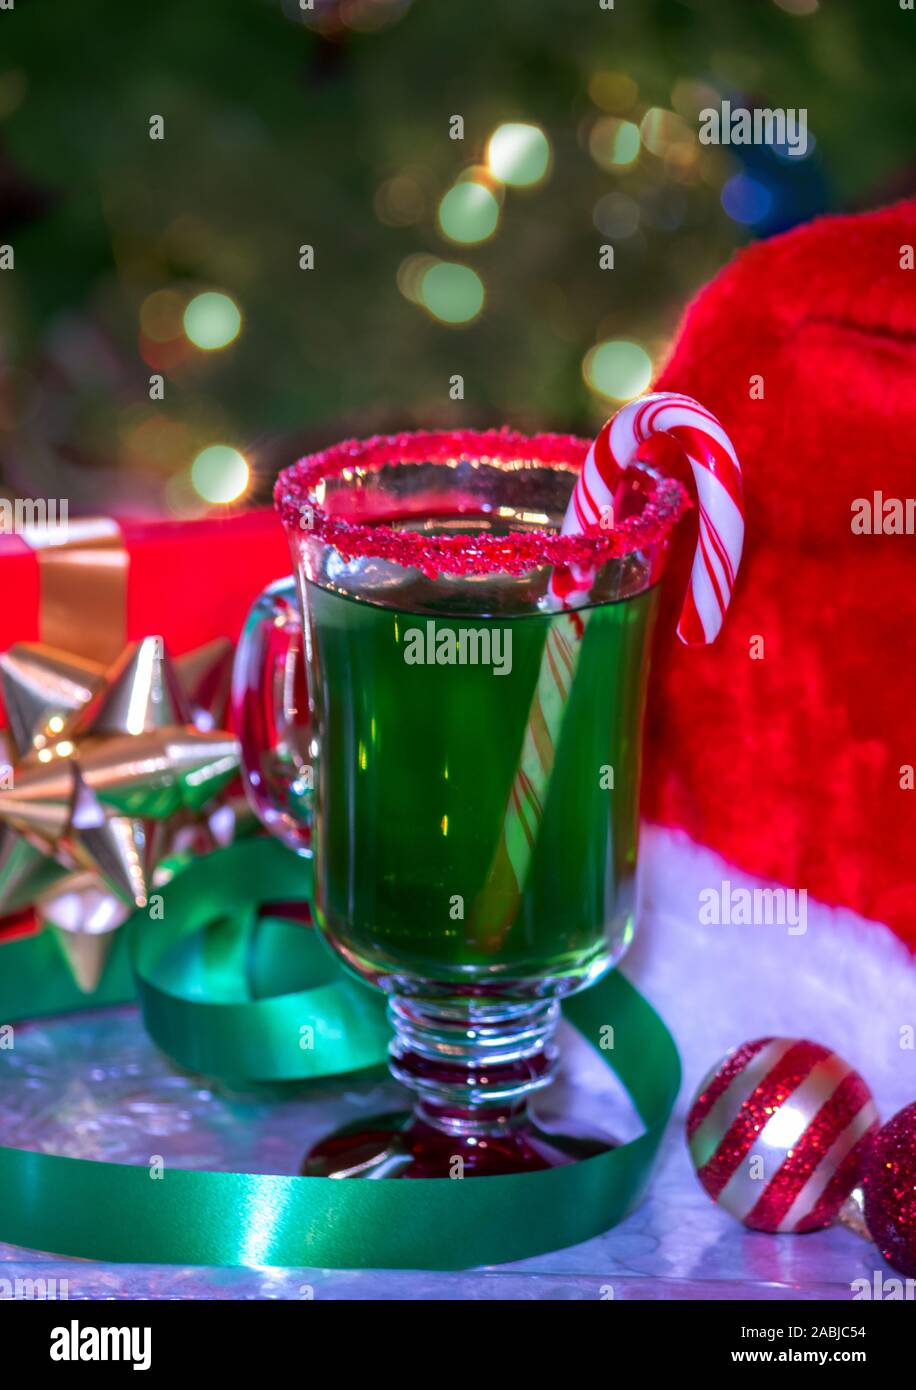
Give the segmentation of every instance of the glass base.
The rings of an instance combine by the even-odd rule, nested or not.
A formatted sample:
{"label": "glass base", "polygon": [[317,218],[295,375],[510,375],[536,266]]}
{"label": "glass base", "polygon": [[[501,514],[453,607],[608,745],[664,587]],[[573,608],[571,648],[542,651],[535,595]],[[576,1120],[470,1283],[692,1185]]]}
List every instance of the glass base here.
{"label": "glass base", "polygon": [[438,1117],[434,1124],[420,1112],[398,1112],[351,1124],[318,1142],[306,1156],[300,1172],[305,1176],[368,1178],[451,1178],[498,1176],[551,1169],[602,1153],[615,1145],[607,1140],[545,1131],[527,1111],[485,1122],[478,1115],[472,1123],[460,1116]]}
{"label": "glass base", "polygon": [[556,1001],[518,1002],[471,999],[436,1000],[393,996],[388,1003],[394,1034],[389,1050],[389,1064],[393,1077],[416,1094],[415,1109],[356,1122],[321,1140],[307,1155],[300,1172],[305,1176],[383,1178],[453,1178],[494,1176],[547,1170],[602,1153],[614,1146],[614,1141],[568,1124],[560,1133],[538,1120],[529,1105],[535,1093],[544,1091],[555,1078],[560,1053],[554,1037],[560,1010]]}

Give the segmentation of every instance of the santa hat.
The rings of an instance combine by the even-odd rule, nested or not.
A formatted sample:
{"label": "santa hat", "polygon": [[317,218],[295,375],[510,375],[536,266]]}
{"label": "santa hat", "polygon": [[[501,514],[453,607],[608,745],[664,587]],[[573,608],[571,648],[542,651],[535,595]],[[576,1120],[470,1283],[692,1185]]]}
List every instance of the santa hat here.
{"label": "santa hat", "polygon": [[[743,251],[692,303],[657,389],[684,391],[722,419],[743,464],[747,507],[747,547],[730,611],[719,639],[711,647],[686,649],[671,638],[694,539],[687,532],[675,545],[651,688],[643,812],[658,827],[645,841],[650,918],[631,967],[665,1008],[684,998],[683,1018],[672,1017],[688,1056],[688,1074],[713,1062],[717,1049],[762,1031],[818,1036],[854,1056],[901,1101],[916,1094],[916,1075],[902,1079],[897,1029],[916,1022],[916,974],[911,957],[887,929],[916,949],[916,537],[906,531],[908,498],[916,498],[916,270],[916,199],[880,211],[824,218]],[[698,919],[697,898],[712,884],[732,894],[773,884],[807,893],[807,939],[789,937],[788,927],[706,928]],[[708,1022],[698,1037],[697,1010]]]}
{"label": "santa hat", "polygon": [[735,442],[746,480],[747,540],[741,574],[723,635],[708,649],[667,649],[653,689],[644,809],[651,820],[678,827],[744,869],[887,923],[916,947],[916,539],[910,534],[895,533],[895,519],[916,496],[916,275],[916,199],[879,212],[822,219],[743,252],[693,303],[658,387],[693,395],[720,417]]}

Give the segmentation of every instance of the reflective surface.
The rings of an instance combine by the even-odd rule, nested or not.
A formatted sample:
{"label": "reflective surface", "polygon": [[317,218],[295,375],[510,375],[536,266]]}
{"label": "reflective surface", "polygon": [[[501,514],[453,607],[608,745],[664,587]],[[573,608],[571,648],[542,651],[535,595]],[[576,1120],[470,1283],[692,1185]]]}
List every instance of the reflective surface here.
{"label": "reflective surface", "polygon": [[[710,1202],[695,1179],[681,1134],[693,1088],[713,1059],[745,1037],[792,1029],[803,1016],[810,1033],[844,1049],[871,1081],[883,1115],[889,1115],[916,1095],[914,1056],[886,1046],[886,1035],[874,1026],[893,994],[893,1018],[916,1012],[916,966],[885,929],[809,902],[808,932],[791,940],[792,971],[786,974],[786,941],[762,928],[701,927],[696,920],[697,892],[726,876],[736,887],[746,882],[735,869],[686,845],[681,837],[652,831],[645,835],[641,858],[648,871],[645,918],[627,967],[633,979],[670,1022],[684,1058],[684,1092],[646,1201],[623,1223],[597,1239],[514,1265],[459,1273],[196,1268],[107,1265],[62,1260],[0,1245],[0,1298],[12,1292],[15,1279],[67,1278],[70,1298],[538,1299],[631,1299],[850,1299],[852,1280],[893,1276],[871,1247],[841,1227],[804,1236],[771,1236],[747,1231]],[[175,1165],[294,1173],[305,1142],[358,1119],[403,1107],[406,1094],[391,1082],[238,1096],[173,1069],[145,1036],[133,1010],[110,1010],[16,1027],[16,1049],[4,1053],[0,1076],[0,1127],[7,1142],[79,1156],[145,1163],[156,1152]],[[604,1122],[624,1140],[640,1129],[600,1062],[596,1071],[574,1033],[561,1029],[564,1063],[560,1080],[537,1104],[542,1113]],[[849,978],[857,980],[856,1002],[849,1000]]]}

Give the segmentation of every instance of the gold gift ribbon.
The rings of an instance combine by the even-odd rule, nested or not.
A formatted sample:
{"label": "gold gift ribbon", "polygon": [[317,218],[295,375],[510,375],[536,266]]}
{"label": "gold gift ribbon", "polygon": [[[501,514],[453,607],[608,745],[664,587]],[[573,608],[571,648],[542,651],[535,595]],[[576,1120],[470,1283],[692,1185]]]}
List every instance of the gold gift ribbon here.
{"label": "gold gift ribbon", "polygon": [[127,641],[127,590],[130,559],[118,524],[109,518],[88,518],[68,522],[67,527],[28,527],[22,537],[38,557],[40,589],[39,640],[46,645],[67,651],[107,666],[119,656]]}

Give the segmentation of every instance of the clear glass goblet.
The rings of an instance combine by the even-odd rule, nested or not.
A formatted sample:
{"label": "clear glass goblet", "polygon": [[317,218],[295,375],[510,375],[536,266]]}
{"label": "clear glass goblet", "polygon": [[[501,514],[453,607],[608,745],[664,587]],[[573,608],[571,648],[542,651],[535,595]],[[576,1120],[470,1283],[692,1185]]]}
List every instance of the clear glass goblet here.
{"label": "clear glass goblet", "polygon": [[[559,1000],[599,979],[625,952],[635,928],[640,746],[651,637],[667,540],[684,502],[680,485],[640,468],[622,501],[617,529],[593,537],[561,538],[556,534],[588,444],[574,438],[501,432],[406,435],[338,446],[286,470],[277,485],[277,501],[290,543],[294,578],[273,586],[255,605],[239,649],[234,687],[249,792],[267,827],[314,860],[314,912],[321,934],[350,971],[388,995],[391,1073],[416,1095],[414,1110],[353,1126],[320,1142],[304,1160],[307,1174],[380,1177],[475,1176],[540,1169],[596,1151],[600,1141],[545,1131],[528,1104],[557,1074]],[[549,577],[569,565],[594,574],[586,607],[560,610],[547,594]]]}

